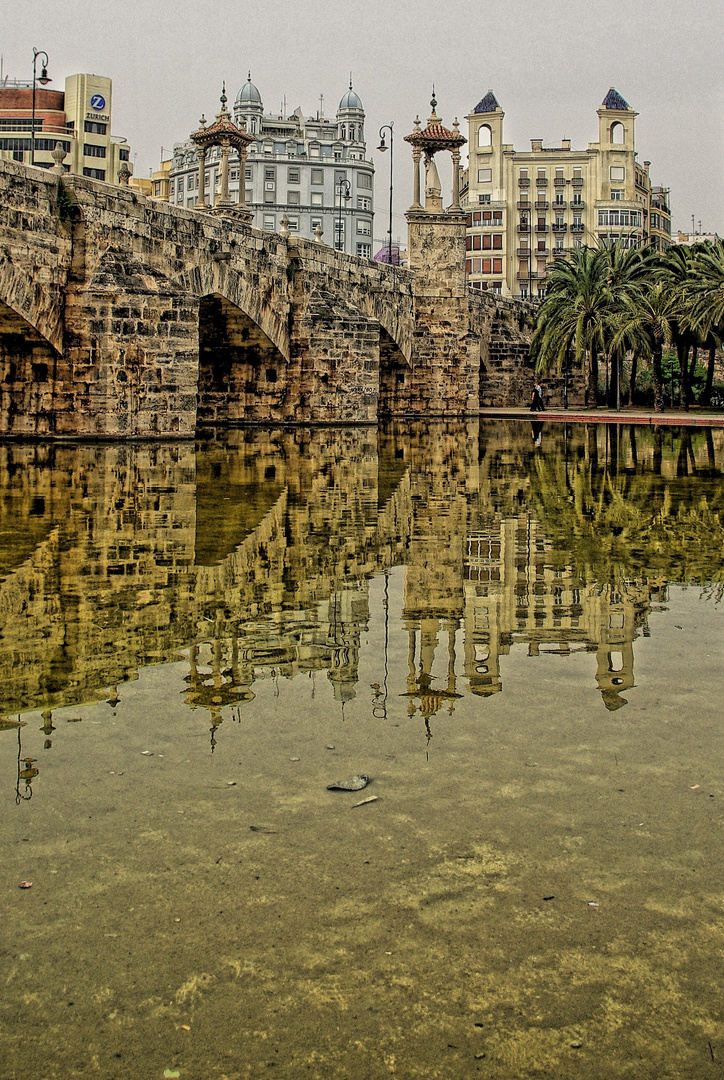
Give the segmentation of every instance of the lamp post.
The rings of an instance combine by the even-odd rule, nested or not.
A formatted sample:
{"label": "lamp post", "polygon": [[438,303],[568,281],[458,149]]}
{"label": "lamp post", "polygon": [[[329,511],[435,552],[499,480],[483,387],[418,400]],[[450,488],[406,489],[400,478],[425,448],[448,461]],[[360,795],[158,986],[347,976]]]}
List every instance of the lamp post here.
{"label": "lamp post", "polygon": [[393,212],[393,123],[392,121],[388,125],[384,125],[379,129],[380,143],[377,149],[382,152],[387,151],[384,132],[389,130],[390,170],[389,216],[388,257],[388,263],[392,265],[392,244]]}
{"label": "lamp post", "polygon": [[[36,81],[44,86],[52,81],[47,74],[48,56],[45,51],[37,50],[34,46],[33,51],[33,69],[32,102],[31,139],[31,164],[35,166],[35,126],[36,104]],[[38,57],[44,57],[42,64],[40,76],[38,78],[36,72]]]}
{"label": "lamp post", "polygon": [[350,199],[351,184],[349,180],[342,178],[337,181],[336,192],[339,196],[339,213],[337,223],[337,238],[335,244],[337,250],[345,251],[345,243],[343,231],[343,225],[342,208],[343,198],[347,203]]}

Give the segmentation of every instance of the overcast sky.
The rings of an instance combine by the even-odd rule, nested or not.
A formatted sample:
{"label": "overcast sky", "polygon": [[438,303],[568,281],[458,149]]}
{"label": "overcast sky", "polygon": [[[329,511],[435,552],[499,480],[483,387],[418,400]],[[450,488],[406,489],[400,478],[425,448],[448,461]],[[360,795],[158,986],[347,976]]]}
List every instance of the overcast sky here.
{"label": "overcast sky", "polygon": [[351,75],[366,110],[368,155],[377,161],[375,236],[382,239],[386,231],[389,158],[375,152],[379,125],[395,122],[395,235],[405,237],[404,213],[411,200],[410,150],[401,138],[411,131],[415,115],[428,116],[431,84],[436,83],[438,113],[449,127],[457,114],[466,136],[464,117],[491,87],[505,112],[505,141],[524,151],[533,137],[555,146],[566,136],[578,149],[597,139],[596,111],[609,87],[614,85],[638,113],[636,138],[639,160],[650,160],[652,180],[669,187],[675,228],[690,229],[692,214],[703,229],[724,235],[722,84],[722,0],[606,0],[335,0],[112,0],[104,5],[81,0],[0,0],[0,42],[5,76],[30,78],[33,46],[48,51],[53,87],[62,88],[65,76],[83,71],[113,78],[114,133],[125,135],[131,144],[136,174],[143,177],[158,163],[162,147],[169,149],[196,128],[202,111],[209,119],[217,110],[223,79],[231,102],[250,69],[267,109],[278,111],[284,98],[290,112],[299,104],[307,116],[316,112],[322,93],[326,116],[333,116]]}

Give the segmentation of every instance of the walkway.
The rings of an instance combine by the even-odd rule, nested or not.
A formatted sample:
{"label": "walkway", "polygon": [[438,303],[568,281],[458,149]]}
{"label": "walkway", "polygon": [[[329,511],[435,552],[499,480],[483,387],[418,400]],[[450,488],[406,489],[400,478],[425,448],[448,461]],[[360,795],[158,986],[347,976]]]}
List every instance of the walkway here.
{"label": "walkway", "polygon": [[618,411],[607,408],[586,409],[579,407],[572,407],[567,410],[553,406],[544,412],[532,413],[526,408],[494,408],[482,407],[479,412],[480,418],[494,418],[520,420],[530,420],[534,419],[555,422],[633,424],[644,425],[708,426],[724,427],[724,412],[693,407],[689,412],[677,409],[669,409],[662,413],[635,407],[625,407]]}

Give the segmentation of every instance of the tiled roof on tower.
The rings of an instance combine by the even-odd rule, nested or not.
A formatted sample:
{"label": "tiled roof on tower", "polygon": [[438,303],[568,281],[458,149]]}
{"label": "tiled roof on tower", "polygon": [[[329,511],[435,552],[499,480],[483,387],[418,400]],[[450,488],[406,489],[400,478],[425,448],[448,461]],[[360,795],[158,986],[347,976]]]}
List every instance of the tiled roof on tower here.
{"label": "tiled roof on tower", "polygon": [[602,103],[602,108],[618,111],[627,111],[631,108],[626,101],[618,92],[615,88],[611,87],[605,97]]}
{"label": "tiled roof on tower", "polygon": [[482,99],[475,107],[473,112],[477,114],[494,112],[500,107],[493,91],[489,90]]}

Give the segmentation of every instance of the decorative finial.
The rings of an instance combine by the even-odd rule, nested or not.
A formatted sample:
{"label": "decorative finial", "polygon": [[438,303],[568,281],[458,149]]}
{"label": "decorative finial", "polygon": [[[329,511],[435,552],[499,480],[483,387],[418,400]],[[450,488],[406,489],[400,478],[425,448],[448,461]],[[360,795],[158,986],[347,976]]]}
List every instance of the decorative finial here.
{"label": "decorative finial", "polygon": [[353,88],[352,76],[352,72],[350,71],[349,89],[352,90]]}
{"label": "decorative finial", "polygon": [[228,100],[225,91],[225,79],[222,84],[222,94],[220,98],[220,103],[221,101],[222,108],[225,108],[227,100]]}
{"label": "decorative finial", "polygon": [[199,121],[200,127],[201,129],[205,128],[206,124],[205,114],[202,114],[202,115]]}
{"label": "decorative finial", "polygon": [[459,130],[459,122],[457,117],[455,117],[453,124],[454,129],[457,131]]}
{"label": "decorative finial", "polygon": [[249,68],[248,73],[248,82],[251,82],[251,73]]}
{"label": "decorative finial", "polygon": [[436,108],[437,102],[435,94],[435,88],[433,83],[432,90],[432,97],[430,102],[433,113],[434,113]]}

